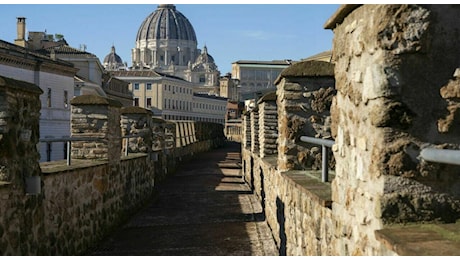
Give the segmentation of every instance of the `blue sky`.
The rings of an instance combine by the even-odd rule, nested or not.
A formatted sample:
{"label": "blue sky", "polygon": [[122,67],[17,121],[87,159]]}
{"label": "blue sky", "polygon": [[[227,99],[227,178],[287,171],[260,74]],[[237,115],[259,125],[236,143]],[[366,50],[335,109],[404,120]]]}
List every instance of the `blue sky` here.
{"label": "blue sky", "polygon": [[[332,16],[339,6],[338,4],[298,4],[294,3],[284,4],[234,4],[186,4],[175,1],[177,10],[188,18],[195,30],[198,42],[198,48],[202,48],[206,44],[208,51],[213,57],[222,75],[231,71],[231,63],[240,60],[277,60],[286,59],[299,60],[332,48],[333,31],[322,28],[326,21]],[[131,50],[135,45],[135,39],[137,31],[143,20],[157,8],[157,3],[148,4],[144,1],[133,1],[137,4],[106,4],[102,1],[94,1],[98,4],[85,4],[90,1],[81,0],[78,4],[57,5],[53,4],[30,4],[21,1],[19,5],[0,4],[0,22],[2,26],[0,30],[0,39],[5,41],[12,42],[16,39],[16,17],[26,17],[26,31],[46,31],[50,34],[63,34],[70,46],[77,48],[84,43],[87,47],[87,51],[97,55],[101,62],[110,51],[112,44],[115,46],[117,54],[131,66]]]}

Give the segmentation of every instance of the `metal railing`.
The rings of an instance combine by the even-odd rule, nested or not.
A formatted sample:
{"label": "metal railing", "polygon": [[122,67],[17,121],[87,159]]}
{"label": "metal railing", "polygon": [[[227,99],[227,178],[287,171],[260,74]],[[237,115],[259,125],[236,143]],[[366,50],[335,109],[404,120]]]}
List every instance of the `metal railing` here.
{"label": "metal railing", "polygon": [[[107,142],[107,139],[95,137],[65,137],[63,138],[47,138],[39,139],[39,142],[48,144],[58,142],[66,143],[67,148],[66,151],[66,161],[68,166],[72,165],[71,164],[71,146],[72,142],[81,141],[91,142],[92,141]],[[139,135],[127,135],[120,138],[123,139],[127,139],[125,147],[125,151],[124,155],[128,157],[128,152],[129,138],[132,138],[139,137]]]}
{"label": "metal railing", "polygon": [[329,150],[335,142],[332,140],[328,140],[324,139],[305,136],[301,136],[300,139],[303,142],[314,144],[323,146],[322,147],[322,159],[321,176],[322,182],[328,182],[328,173],[329,175],[328,162],[329,158],[328,154]]}
{"label": "metal railing", "polygon": [[39,142],[50,144],[50,143],[61,142],[66,143],[67,148],[66,151],[66,155],[67,165],[70,166],[71,164],[71,143],[77,141],[102,141],[102,142],[107,141],[101,138],[91,137],[68,137],[64,138],[47,138],[39,139]]}
{"label": "metal railing", "polygon": [[[419,158],[429,162],[441,163],[448,164],[456,165],[460,165],[460,150],[441,149],[431,148],[425,148],[420,151]],[[332,140],[329,140],[305,136],[301,136],[300,139],[303,142],[314,144],[322,146],[322,182],[328,182],[328,151],[330,147],[336,143]]]}

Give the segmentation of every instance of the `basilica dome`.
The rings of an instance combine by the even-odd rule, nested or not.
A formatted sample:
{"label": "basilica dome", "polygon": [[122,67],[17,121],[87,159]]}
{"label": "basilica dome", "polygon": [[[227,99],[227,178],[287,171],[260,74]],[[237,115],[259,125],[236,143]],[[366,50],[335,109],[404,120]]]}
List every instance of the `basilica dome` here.
{"label": "basilica dome", "polygon": [[107,55],[105,57],[103,63],[104,68],[107,70],[116,70],[122,68],[124,68],[124,64],[121,58],[115,51],[115,47],[113,46],[112,45],[111,52]]}
{"label": "basilica dome", "polygon": [[176,10],[176,6],[172,4],[161,4],[149,15],[144,19],[137,32],[135,46],[132,50],[131,54],[132,60],[132,70],[153,70],[159,73],[170,75],[204,86],[218,86],[218,80],[220,74],[212,56],[207,51],[206,45],[202,53],[197,47],[198,43],[195,31],[189,20],[180,12]]}
{"label": "basilica dome", "polygon": [[217,67],[215,63],[214,58],[207,52],[207,48],[205,45],[203,51],[197,58],[195,62],[192,67],[193,70],[202,69],[218,70],[217,69]]}
{"label": "basilica dome", "polygon": [[139,29],[137,34],[136,41],[157,39],[155,40],[168,40],[172,39],[192,41],[196,41],[196,35],[193,27],[189,21],[181,12],[177,11],[175,6],[171,4],[162,4],[144,20]]}

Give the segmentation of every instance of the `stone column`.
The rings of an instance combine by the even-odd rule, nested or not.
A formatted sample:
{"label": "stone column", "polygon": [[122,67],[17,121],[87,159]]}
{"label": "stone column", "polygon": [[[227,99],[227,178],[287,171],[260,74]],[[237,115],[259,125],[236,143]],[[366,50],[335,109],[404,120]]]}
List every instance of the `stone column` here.
{"label": "stone column", "polygon": [[334,149],[336,164],[336,176],[332,184],[333,216],[336,222],[336,239],[335,249],[338,255],[356,254],[374,254],[380,247],[373,232],[387,223],[430,221],[454,221],[460,217],[460,204],[458,192],[460,185],[458,178],[447,165],[426,164],[417,157],[424,145],[438,145],[442,147],[459,147],[460,132],[442,132],[438,131],[438,121],[448,114],[447,105],[440,94],[440,89],[448,82],[459,65],[460,49],[458,44],[460,40],[459,27],[460,8],[448,5],[343,5],[324,27],[334,30],[333,53],[337,93],[331,109],[332,119],[332,132],[336,142]]}
{"label": "stone column", "polygon": [[115,100],[99,96],[91,95],[84,95],[73,98],[71,101],[72,108],[71,121],[71,137],[84,137],[99,138],[99,140],[93,141],[77,141],[72,143],[72,159],[107,159],[111,162],[119,162],[122,148],[121,141],[120,113],[121,103]]}

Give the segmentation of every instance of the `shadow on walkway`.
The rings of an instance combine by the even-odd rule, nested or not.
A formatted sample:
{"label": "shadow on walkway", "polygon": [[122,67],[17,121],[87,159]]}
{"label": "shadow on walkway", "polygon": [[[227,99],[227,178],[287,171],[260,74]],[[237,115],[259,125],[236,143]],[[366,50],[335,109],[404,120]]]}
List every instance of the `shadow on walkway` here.
{"label": "shadow on walkway", "polygon": [[240,143],[228,142],[224,147],[208,152],[199,154],[189,161],[183,163],[176,173],[168,178],[158,186],[159,195],[156,200],[151,203],[93,249],[89,251],[86,255],[148,255],[195,256],[199,255],[218,256],[226,256],[279,255],[267,224],[260,216],[263,212],[260,204],[242,179],[241,168]]}

